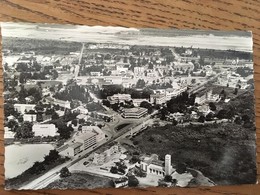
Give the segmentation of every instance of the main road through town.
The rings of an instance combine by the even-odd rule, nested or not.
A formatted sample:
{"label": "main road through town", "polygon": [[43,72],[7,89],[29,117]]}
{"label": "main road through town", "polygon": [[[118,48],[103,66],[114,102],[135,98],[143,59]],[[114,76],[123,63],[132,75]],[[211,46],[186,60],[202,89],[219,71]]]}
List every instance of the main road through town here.
{"label": "main road through town", "polygon": [[126,136],[131,135],[138,132],[139,131],[144,129],[145,125],[147,125],[152,122],[151,117],[151,116],[155,115],[158,111],[157,110],[152,113],[144,117],[142,121],[136,124],[137,123],[133,123],[129,125],[128,125],[120,130],[113,136],[112,135],[111,139],[105,140],[96,147],[90,150],[88,150],[84,151],[76,156],[71,160],[67,162],[52,169],[43,175],[29,183],[19,188],[19,190],[26,189],[41,189],[45,187],[54,181],[59,178],[59,172],[63,166],[68,168],[82,159],[86,157],[100,148],[105,145],[112,143],[113,141],[117,141],[121,139],[121,138],[125,138]]}

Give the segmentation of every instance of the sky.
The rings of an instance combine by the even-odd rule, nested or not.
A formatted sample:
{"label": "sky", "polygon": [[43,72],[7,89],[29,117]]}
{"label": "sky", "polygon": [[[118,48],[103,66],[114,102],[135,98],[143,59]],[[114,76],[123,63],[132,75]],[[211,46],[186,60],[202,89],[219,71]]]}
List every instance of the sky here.
{"label": "sky", "polygon": [[253,46],[251,32],[241,31],[206,31],[167,29],[168,30],[152,29],[143,29],[107,26],[108,27],[98,26],[66,25],[52,24],[22,23],[1,23],[1,32],[3,37],[14,37],[27,38],[42,39],[61,40],[81,42],[104,43],[112,43],[134,45],[168,46],[187,47],[195,47],[213,49],[228,49],[252,52],[252,44]]}

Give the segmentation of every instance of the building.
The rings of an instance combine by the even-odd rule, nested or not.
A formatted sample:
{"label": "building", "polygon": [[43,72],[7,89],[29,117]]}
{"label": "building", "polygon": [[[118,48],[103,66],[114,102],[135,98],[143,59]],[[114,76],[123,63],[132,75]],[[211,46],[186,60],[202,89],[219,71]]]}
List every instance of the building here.
{"label": "building", "polygon": [[[186,91],[187,87],[181,87],[176,83],[174,83],[172,88],[162,89],[153,90],[154,94],[157,94],[164,95],[165,99],[166,100],[162,99],[163,101],[161,102],[166,101],[167,101],[174,97],[178,96],[179,95],[185,91]],[[155,95],[154,97],[156,97]]]}
{"label": "building", "polygon": [[136,107],[134,108],[123,108],[122,111],[122,117],[127,118],[129,118],[138,119],[142,117],[148,113],[148,109],[140,107]]}
{"label": "building", "polygon": [[71,107],[70,106],[70,102],[68,101],[59,100],[54,98],[48,97],[46,97],[45,100],[50,103],[56,105],[58,105],[63,108],[67,108],[70,109]]}
{"label": "building", "polygon": [[15,132],[9,130],[11,129],[7,127],[4,127],[4,139],[14,139],[15,135]]}
{"label": "building", "polygon": [[175,113],[171,113],[168,118],[170,119],[168,120],[172,120],[175,119],[178,123],[182,123],[184,120],[184,114],[179,112]]}
{"label": "building", "polygon": [[78,142],[83,144],[83,150],[85,150],[91,147],[96,147],[97,143],[97,137],[96,139],[97,134],[93,132],[85,132],[87,133],[82,133],[79,135],[75,137],[75,142]]}
{"label": "building", "polygon": [[76,108],[71,111],[75,111],[81,114],[85,114],[84,115],[88,114],[88,109],[83,107],[84,106],[80,106]]}
{"label": "building", "polygon": [[35,136],[40,136],[44,137],[49,136],[55,136],[56,134],[56,128],[54,124],[34,124],[32,127],[32,131],[33,131]]}
{"label": "building", "polygon": [[110,101],[111,104],[119,103],[121,102],[130,101],[131,99],[131,95],[129,94],[114,94],[113,96],[109,96],[107,97],[108,101]]}
{"label": "building", "polygon": [[123,81],[122,77],[120,76],[104,76],[104,82],[106,83],[113,84],[117,84],[121,85]]}
{"label": "building", "polygon": [[73,157],[80,153],[81,151],[82,153],[82,145],[84,144],[77,142],[72,142],[67,144],[66,144],[58,148],[57,147],[57,151],[58,151],[60,155],[65,156]]}
{"label": "building", "polygon": [[153,105],[153,103],[156,104],[162,104],[166,102],[166,98],[164,94],[160,94],[156,93],[158,94],[151,94],[150,97],[150,101]]}
{"label": "building", "polygon": [[134,67],[134,74],[137,76],[142,76],[143,75],[145,70],[144,67]]}
{"label": "building", "polygon": [[58,149],[57,149],[60,155],[65,156],[73,157],[80,153],[82,150],[82,145],[84,144],[77,142],[73,143],[64,145]]}
{"label": "building", "polygon": [[140,166],[142,170],[149,174],[151,174],[158,175],[163,177],[166,175],[171,175],[173,171],[173,169],[171,163],[171,155],[167,154],[165,157],[165,161],[158,160],[158,155],[154,154],[150,155],[152,156],[145,156],[141,157],[141,161]]}
{"label": "building", "polygon": [[163,177],[165,174],[165,172],[163,168],[163,161],[159,161],[158,159],[158,155],[154,154],[150,155],[152,156],[145,156],[141,157],[141,159],[140,168],[147,173],[152,174],[161,175]]}
{"label": "building", "polygon": [[114,187],[116,188],[123,187],[128,185],[128,178],[126,177],[123,177],[113,180]]}
{"label": "building", "polygon": [[14,108],[19,112],[23,114],[28,111],[33,110],[34,110],[35,106],[35,104],[14,104]]}
{"label": "building", "polygon": [[[114,115],[112,114],[97,112],[95,112],[97,118],[99,118],[107,121],[108,120],[113,121],[114,117]],[[106,112],[105,110],[104,112]]]}
{"label": "building", "polygon": [[95,164],[101,165],[109,161],[114,154],[119,154],[121,152],[121,148],[120,145],[116,144],[118,145],[114,145],[109,148],[108,149],[104,151],[99,153],[97,152],[94,153],[94,157],[93,162]]}
{"label": "building", "polygon": [[35,114],[24,114],[23,117],[24,122],[25,121],[34,122],[37,120],[37,115]]}
{"label": "building", "polygon": [[90,72],[90,75],[93,76],[101,76],[101,73],[99,72]]}
{"label": "building", "polygon": [[165,157],[165,175],[171,175],[172,170],[171,159],[171,155],[167,154]]}
{"label": "building", "polygon": [[213,95],[212,90],[210,90],[205,92],[204,92],[200,94],[196,95],[195,102],[195,103],[200,104],[202,104],[206,102],[216,102],[220,99],[218,94],[214,94]]}
{"label": "building", "polygon": [[96,133],[96,142],[98,143],[103,140],[105,139],[105,133],[97,126],[82,126],[82,130],[81,130],[83,134],[86,133],[91,132]]}

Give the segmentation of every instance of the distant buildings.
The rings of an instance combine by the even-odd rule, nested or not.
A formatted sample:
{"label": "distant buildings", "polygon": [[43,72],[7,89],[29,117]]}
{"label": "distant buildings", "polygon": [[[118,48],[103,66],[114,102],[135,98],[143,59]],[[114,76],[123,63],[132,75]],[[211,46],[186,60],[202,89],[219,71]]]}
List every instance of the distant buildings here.
{"label": "distant buildings", "polygon": [[173,64],[174,68],[172,68],[176,71],[182,71],[186,72],[187,70],[192,71],[194,68],[194,64],[191,62],[186,62],[188,63],[184,62],[173,62]]}
{"label": "distant buildings", "polygon": [[145,108],[140,107],[137,107],[133,108],[123,108],[122,111],[122,117],[127,118],[129,118],[138,119],[142,117],[148,113],[148,110]]}
{"label": "distant buildings", "polygon": [[23,114],[27,111],[34,110],[34,109],[36,105],[34,104],[14,104],[14,108],[19,112]]}
{"label": "distant buildings", "polygon": [[40,137],[52,136],[52,137],[56,135],[56,128],[54,124],[34,124],[32,127],[32,131],[33,131],[35,136],[42,136]]}
{"label": "distant buildings", "polygon": [[105,48],[110,49],[118,49],[129,50],[130,48],[130,46],[126,45],[113,44],[107,43],[100,43],[96,44],[90,44],[88,47],[88,49],[101,49]]}

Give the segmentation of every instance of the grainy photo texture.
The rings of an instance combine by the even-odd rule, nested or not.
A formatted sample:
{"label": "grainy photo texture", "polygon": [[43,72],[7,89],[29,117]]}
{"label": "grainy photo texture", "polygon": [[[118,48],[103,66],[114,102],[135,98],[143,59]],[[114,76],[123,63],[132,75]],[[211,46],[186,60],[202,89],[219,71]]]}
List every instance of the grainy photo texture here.
{"label": "grainy photo texture", "polygon": [[251,32],[233,31],[204,31],[163,29],[143,29],[116,27],[60,25],[54,24],[2,23],[2,59],[4,71],[4,93],[5,189],[64,189],[146,187],[154,186],[169,187],[186,187],[249,184],[256,184],[256,157],[252,37]]}

